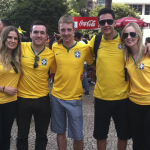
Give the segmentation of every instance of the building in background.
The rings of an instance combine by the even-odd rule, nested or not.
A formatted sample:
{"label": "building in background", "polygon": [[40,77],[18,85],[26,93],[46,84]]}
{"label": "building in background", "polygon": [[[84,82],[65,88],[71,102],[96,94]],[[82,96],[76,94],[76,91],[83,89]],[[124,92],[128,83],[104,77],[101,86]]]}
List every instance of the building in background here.
{"label": "building in background", "polygon": [[145,39],[146,37],[150,37],[150,0],[112,0],[112,2],[119,3],[125,3],[131,7],[129,8],[133,8],[138,10],[136,11],[141,13],[140,17],[144,20],[142,21],[146,22],[148,26],[143,29],[143,42],[145,42]]}

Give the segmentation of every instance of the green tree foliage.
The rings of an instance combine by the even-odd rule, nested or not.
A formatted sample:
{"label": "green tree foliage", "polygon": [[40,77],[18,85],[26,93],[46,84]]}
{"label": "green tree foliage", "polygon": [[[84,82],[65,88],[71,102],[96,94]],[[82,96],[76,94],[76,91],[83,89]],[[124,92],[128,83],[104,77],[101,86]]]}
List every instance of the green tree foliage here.
{"label": "green tree foliage", "polygon": [[67,14],[73,17],[81,17],[80,13],[75,12],[72,8],[71,10],[68,11]]}
{"label": "green tree foliage", "polygon": [[68,4],[69,8],[72,9],[77,12],[80,12],[80,9],[83,7],[87,0],[65,0],[66,4]]}
{"label": "green tree foliage", "polygon": [[67,12],[67,6],[65,5],[63,0],[25,0],[27,1],[21,0],[16,0],[16,4],[15,5],[12,9],[7,11],[7,13],[5,13],[5,18],[9,19],[13,24],[13,25],[17,27],[21,26],[22,29],[28,32],[29,35],[30,25],[36,20],[40,20],[46,23],[48,27],[48,33],[51,34],[55,31],[56,33],[58,30],[58,22],[59,18]]}
{"label": "green tree foliage", "polygon": [[[120,19],[124,17],[130,16],[136,18],[141,19],[139,15],[141,14],[135,12],[137,11],[134,9],[130,9],[129,5],[127,5],[124,3],[112,3],[112,7],[111,8],[115,13],[116,20]],[[89,13],[89,16],[92,17],[96,17],[98,16],[98,12],[103,8],[105,7],[101,5],[100,6],[96,6],[96,8],[91,10]],[[89,34],[90,37],[92,37],[97,34],[101,32],[100,31],[90,30],[82,30],[82,33],[85,34]],[[121,32],[122,28],[117,28],[115,29],[119,32]]]}
{"label": "green tree foliage", "polygon": [[12,0],[0,0],[0,18],[3,18],[4,14],[3,16],[4,13],[12,8],[14,1]]}

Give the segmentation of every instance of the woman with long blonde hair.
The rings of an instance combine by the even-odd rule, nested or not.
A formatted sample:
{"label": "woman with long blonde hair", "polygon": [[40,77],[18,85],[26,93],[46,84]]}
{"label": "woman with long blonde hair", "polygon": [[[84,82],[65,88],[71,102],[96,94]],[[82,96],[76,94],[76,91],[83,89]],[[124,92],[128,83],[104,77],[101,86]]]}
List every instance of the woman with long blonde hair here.
{"label": "woman with long blonde hair", "polygon": [[19,34],[16,28],[12,26],[9,26],[4,29],[1,34],[0,49],[0,149],[3,150],[9,150],[10,146],[10,136],[11,130],[16,113],[17,109],[17,87],[20,76],[23,72],[21,68],[20,62],[21,48],[21,42]]}
{"label": "woman with long blonde hair", "polygon": [[130,98],[129,105],[129,115],[131,126],[131,131],[133,142],[133,150],[150,150],[150,58],[148,58],[148,55],[144,55],[144,48],[142,39],[142,35],[141,31],[139,27],[136,23],[128,23],[122,31],[121,42],[123,46],[125,63],[126,63],[126,67],[130,78],[130,85],[129,100]]}

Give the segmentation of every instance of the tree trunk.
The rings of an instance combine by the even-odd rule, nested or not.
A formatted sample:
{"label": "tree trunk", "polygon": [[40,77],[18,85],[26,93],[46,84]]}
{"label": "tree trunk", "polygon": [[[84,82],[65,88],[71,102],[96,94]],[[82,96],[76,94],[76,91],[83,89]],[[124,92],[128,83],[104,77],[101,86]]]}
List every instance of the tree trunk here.
{"label": "tree trunk", "polygon": [[112,0],[105,0],[105,8],[107,8],[111,9]]}

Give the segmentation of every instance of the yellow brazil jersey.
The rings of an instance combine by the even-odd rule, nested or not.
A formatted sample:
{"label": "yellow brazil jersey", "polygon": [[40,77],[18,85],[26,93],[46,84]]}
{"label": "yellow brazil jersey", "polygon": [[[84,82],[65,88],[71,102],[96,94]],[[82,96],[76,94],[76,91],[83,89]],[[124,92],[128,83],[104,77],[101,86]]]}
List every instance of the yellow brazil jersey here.
{"label": "yellow brazil jersey", "polygon": [[142,105],[150,105],[150,57],[149,59],[147,55],[137,64],[139,65],[135,65],[134,60],[130,54],[129,58],[126,63],[126,67],[128,71],[128,73],[130,77],[130,89],[129,96],[130,100],[137,104]]}
{"label": "yellow brazil jersey", "polygon": [[54,44],[52,48],[52,50],[54,53],[56,61],[57,67],[54,80],[53,87],[51,94],[56,97],[63,100],[74,100],[74,99],[78,100],[82,99],[83,90],[82,87],[82,82],[80,79],[80,77],[83,72],[84,65],[84,61],[85,61],[90,65],[92,65],[94,61],[92,54],[88,45],[82,43],[76,42],[76,44],[72,47],[69,49],[66,48],[63,44],[63,43],[58,45],[57,43]]}
{"label": "yellow brazil jersey", "polygon": [[[20,77],[20,73],[16,74],[18,73],[14,73],[16,72],[12,69],[8,71],[7,71],[6,67],[4,71],[4,69],[1,62],[0,63],[0,85],[3,86],[7,87],[9,86],[17,89],[18,82]],[[17,94],[13,96],[10,95],[5,93],[6,92],[0,92],[0,104],[3,104],[17,100]]]}
{"label": "yellow brazil jersey", "polygon": [[[125,81],[125,75],[124,62],[123,51],[122,47],[119,43],[120,41],[120,37],[118,33],[117,33],[113,40],[106,40],[103,35],[101,41],[99,48],[97,52],[96,69],[96,75],[97,79],[94,91],[94,96],[97,98],[105,100],[119,100],[124,99],[128,97],[129,83],[130,82]],[[94,36],[88,44],[93,52],[94,49],[94,44],[95,38]]]}
{"label": "yellow brazil jersey", "polygon": [[39,60],[40,61],[36,61],[38,64],[38,68],[35,68],[33,67],[35,62],[35,56],[34,52],[32,48],[32,43],[28,42],[30,43],[22,43],[21,48],[22,48],[21,57],[21,63],[24,74],[21,77],[18,86],[18,95],[19,97],[28,98],[37,98],[45,96],[49,93],[48,82],[48,71],[50,67],[52,73],[55,73],[56,66],[55,59],[53,52],[48,48],[46,47],[38,54]]}

